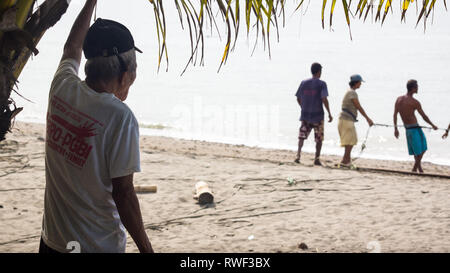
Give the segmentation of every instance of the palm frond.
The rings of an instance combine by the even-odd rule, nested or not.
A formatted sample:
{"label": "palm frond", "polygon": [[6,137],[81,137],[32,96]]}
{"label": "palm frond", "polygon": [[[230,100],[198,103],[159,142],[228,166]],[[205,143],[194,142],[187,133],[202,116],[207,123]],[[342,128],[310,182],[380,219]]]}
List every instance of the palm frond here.
{"label": "palm frond", "polygon": [[[277,40],[279,40],[279,31],[280,25],[278,21],[279,17],[283,16],[283,27],[285,23],[285,0],[246,0],[244,6],[244,1],[234,0],[199,0],[195,1],[185,0],[174,0],[180,23],[183,30],[187,24],[189,34],[191,55],[182,74],[186,71],[189,65],[204,64],[204,36],[205,20],[210,21],[211,33],[214,25],[220,39],[223,31],[218,27],[215,14],[218,13],[226,27],[226,38],[220,64],[219,69],[227,62],[230,52],[234,50],[239,36],[239,28],[245,23],[248,39],[252,29],[256,36],[253,52],[256,48],[259,39],[263,40],[264,48],[268,49],[270,59],[271,56],[271,31],[275,28]],[[383,25],[389,14],[389,10],[393,11],[394,0],[362,0],[356,1],[342,0],[342,6],[347,24],[349,28],[350,38],[352,40],[351,27],[351,18],[358,18],[366,20],[370,11],[376,12],[375,22],[379,22]],[[159,45],[158,58],[158,72],[162,61],[165,57],[168,70],[168,50],[166,40],[167,30],[163,2],[162,0],[149,0],[154,8],[157,36]],[[325,28],[325,14],[328,7],[330,7],[329,18],[330,29],[333,25],[333,19],[338,0],[329,1],[323,0],[321,11],[322,28]],[[422,19],[426,24],[426,19],[435,8],[438,1],[434,0],[422,0],[422,6],[417,18],[417,25]],[[406,15],[412,3],[416,2],[416,8],[419,4],[417,0],[399,0],[402,21],[406,20]],[[301,0],[295,5],[294,12],[299,10],[308,1]],[[447,9],[446,0],[442,0],[443,6]],[[355,7],[355,14],[352,13],[352,3]],[[196,62],[199,55],[201,62]],[[241,13],[245,19],[241,21]]]}

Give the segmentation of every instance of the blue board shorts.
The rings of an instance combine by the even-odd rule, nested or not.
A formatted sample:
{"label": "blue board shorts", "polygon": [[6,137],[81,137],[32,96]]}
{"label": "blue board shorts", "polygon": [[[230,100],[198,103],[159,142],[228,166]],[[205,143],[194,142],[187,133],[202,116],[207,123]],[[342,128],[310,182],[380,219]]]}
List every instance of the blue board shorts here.
{"label": "blue board shorts", "polygon": [[406,128],[406,135],[408,147],[409,155],[419,156],[420,155],[424,153],[427,149],[427,141],[422,129],[417,125],[411,125],[409,126],[405,126]]}

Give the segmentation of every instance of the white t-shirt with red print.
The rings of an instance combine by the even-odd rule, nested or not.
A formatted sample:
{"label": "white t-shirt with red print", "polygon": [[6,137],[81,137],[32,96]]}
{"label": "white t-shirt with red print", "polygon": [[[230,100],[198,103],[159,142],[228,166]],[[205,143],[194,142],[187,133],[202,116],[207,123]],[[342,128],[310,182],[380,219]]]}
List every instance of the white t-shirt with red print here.
{"label": "white t-shirt with red print", "polygon": [[126,176],[136,172],[140,172],[139,131],[137,120],[129,107],[112,94],[96,92],[87,86],[78,76],[79,63],[71,58],[61,61],[51,85],[47,115],[46,152],[46,180],[45,203],[42,238],[49,247],[60,252],[68,252],[68,245],[78,244],[81,252],[125,252],[126,242],[126,231],[121,222],[112,194],[112,178]]}

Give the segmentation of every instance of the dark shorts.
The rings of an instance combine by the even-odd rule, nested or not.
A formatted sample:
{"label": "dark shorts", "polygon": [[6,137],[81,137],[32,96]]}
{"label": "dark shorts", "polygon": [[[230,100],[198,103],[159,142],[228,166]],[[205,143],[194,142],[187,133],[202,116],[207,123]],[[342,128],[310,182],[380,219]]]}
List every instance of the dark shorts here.
{"label": "dark shorts", "polygon": [[302,122],[299,133],[299,139],[307,139],[313,128],[314,130],[315,138],[315,142],[322,142],[324,139],[324,122],[323,120],[319,123],[310,123],[306,121],[302,121]]}
{"label": "dark shorts", "polygon": [[58,252],[47,246],[44,242],[42,238],[41,238],[40,242],[39,251],[40,254],[58,254],[61,252]]}

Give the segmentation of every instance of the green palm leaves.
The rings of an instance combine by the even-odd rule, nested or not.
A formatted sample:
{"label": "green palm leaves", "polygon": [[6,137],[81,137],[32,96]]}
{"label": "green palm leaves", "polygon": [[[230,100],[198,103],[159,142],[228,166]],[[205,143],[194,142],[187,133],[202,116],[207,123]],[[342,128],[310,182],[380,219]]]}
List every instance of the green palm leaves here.
{"label": "green palm leaves", "polygon": [[[247,0],[243,1],[235,0],[199,0],[195,1],[183,0],[174,0],[182,27],[188,26],[190,38],[190,46],[191,56],[183,72],[184,73],[190,64],[196,65],[198,55],[200,54],[199,64],[203,65],[205,19],[210,21],[210,27],[215,27],[220,36],[216,20],[218,16],[226,25],[226,40],[219,70],[226,62],[230,53],[233,49],[239,36],[239,31],[242,20],[246,22],[247,38],[252,28],[256,30],[256,38],[255,47],[259,38],[263,39],[264,46],[268,48],[270,58],[270,32],[275,29],[278,37],[279,24],[278,20],[281,16],[284,24],[286,0]],[[342,0],[341,6],[352,38],[350,29],[351,19],[364,17],[364,22],[367,18],[369,13],[376,13],[375,20],[384,23],[389,11],[393,11],[394,2],[400,3],[401,21],[405,20],[407,12],[413,2],[419,10],[417,24],[423,19],[425,21],[435,7],[437,0],[361,0],[357,1],[347,0]],[[158,70],[164,55],[168,66],[168,56],[166,42],[166,30],[164,9],[162,0],[149,0],[154,8],[159,46],[159,55]],[[329,23],[331,28],[336,5],[341,1],[333,0],[322,0],[322,27],[325,28],[325,17],[329,6]],[[300,0],[295,6],[295,11],[311,1]],[[440,0],[443,4],[447,9],[446,0]],[[355,13],[352,13],[352,3],[355,8]],[[244,18],[240,19],[243,14]]]}
{"label": "green palm leaves", "polygon": [[[234,49],[237,40],[239,36],[239,31],[242,21],[241,17],[243,14],[248,35],[252,26],[256,29],[256,34],[261,36],[264,41],[264,45],[268,47],[270,56],[270,34],[271,28],[273,25],[278,34],[279,24],[278,20],[282,16],[284,25],[285,12],[284,10],[285,0],[280,0],[276,1],[270,0],[247,0],[244,7],[244,1],[219,0],[211,1],[207,0],[193,1],[174,0],[175,7],[177,8],[180,22],[183,29],[187,24],[189,31],[191,56],[183,72],[184,73],[190,63],[194,65],[198,62],[201,66],[204,61],[203,57],[204,49],[204,32],[205,20],[209,20],[211,26],[214,26],[219,34],[221,33],[217,25],[216,20],[219,16],[226,26],[226,41],[224,50],[219,68],[227,61],[230,51]],[[164,56],[168,64],[168,59],[166,41],[166,30],[164,9],[162,0],[149,0],[154,8],[157,30],[157,35],[159,43],[159,52],[158,69]],[[196,58],[200,55],[200,61]]]}

